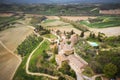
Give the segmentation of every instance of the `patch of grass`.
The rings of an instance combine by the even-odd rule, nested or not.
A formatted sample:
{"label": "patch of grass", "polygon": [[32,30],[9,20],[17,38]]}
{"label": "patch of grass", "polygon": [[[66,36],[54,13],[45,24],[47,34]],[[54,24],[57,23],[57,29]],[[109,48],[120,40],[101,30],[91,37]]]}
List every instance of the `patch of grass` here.
{"label": "patch of grass", "polygon": [[43,23],[48,23],[53,22],[58,20],[54,19],[46,19],[48,20],[44,20]]}
{"label": "patch of grass", "polygon": [[[35,52],[31,58],[30,62],[30,66],[34,67],[34,68],[30,69],[32,71],[34,71],[34,69],[36,66],[36,63],[38,59],[39,55],[44,54],[43,51],[44,50],[50,49],[49,48],[50,42],[46,40],[41,44],[41,45]],[[32,69],[33,69],[33,70],[32,70]]]}
{"label": "patch of grass", "polygon": [[47,34],[43,35],[44,37],[52,39],[56,39],[57,37],[55,35],[51,34]]}
{"label": "patch of grass", "polygon": [[35,52],[32,57],[30,61],[30,65],[29,69],[31,72],[35,72],[48,74],[53,76],[57,76],[60,75],[58,70],[57,72],[57,67],[55,59],[55,55],[52,55],[53,58],[51,59],[53,60],[49,60],[49,59],[51,56],[50,57],[47,53],[48,48],[49,50],[50,42],[47,40],[45,40],[41,45]]}

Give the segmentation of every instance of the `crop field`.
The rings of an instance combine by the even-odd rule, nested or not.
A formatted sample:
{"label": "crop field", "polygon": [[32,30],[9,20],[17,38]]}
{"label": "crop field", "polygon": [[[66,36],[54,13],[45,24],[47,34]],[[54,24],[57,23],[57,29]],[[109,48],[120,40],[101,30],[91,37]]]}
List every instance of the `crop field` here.
{"label": "crop field", "polygon": [[10,17],[12,16],[8,17],[0,17],[0,24],[8,22],[16,19],[16,17],[14,16]]}
{"label": "crop field", "polygon": [[0,32],[0,41],[2,41],[10,50],[15,51],[17,47],[26,37],[26,36],[30,35],[33,31],[34,30],[30,28],[25,26],[26,25],[22,25],[16,24],[17,27],[13,28],[10,28],[6,30]]}
{"label": "crop field", "polygon": [[[30,35],[33,31],[33,29],[28,26],[21,24],[16,23],[16,24],[13,25],[16,26],[2,31],[0,31],[0,40],[3,44],[2,46],[0,43],[0,80],[12,80],[13,77],[15,72],[17,69],[20,63],[20,59],[13,54],[15,53],[11,53],[17,50],[16,49],[21,42],[26,38],[26,36]],[[3,47],[6,46],[6,48]],[[8,51],[9,50],[11,51]]]}
{"label": "crop field", "polygon": [[110,36],[119,36],[120,34],[120,26],[116,27],[112,27],[106,28],[98,28],[100,29],[96,28],[90,28],[90,31],[92,31],[96,33],[97,34],[99,32],[103,33],[107,36],[109,37]]}
{"label": "crop field", "polygon": [[55,27],[60,26],[69,25],[69,23],[66,23],[59,20],[52,19],[48,19],[42,22],[44,23],[41,23],[45,26],[57,26]]}
{"label": "crop field", "polygon": [[63,32],[65,31],[70,32],[72,30],[77,33],[80,34],[81,32],[81,31],[75,28],[69,23],[64,22],[59,20],[54,20],[48,19],[48,20],[43,22],[42,24],[43,26],[49,28],[47,29],[59,30]]}
{"label": "crop field", "polygon": [[88,20],[89,18],[94,19],[97,17],[93,16],[61,16],[62,18],[74,21],[79,21],[84,20]]}
{"label": "crop field", "polygon": [[11,53],[8,51],[0,44],[0,80],[11,80],[14,74],[14,73],[16,70],[20,62],[20,60]]}
{"label": "crop field", "polygon": [[87,19],[89,20],[80,21],[80,24],[86,25],[86,26],[94,28],[102,28],[113,27],[120,26],[120,17],[119,16],[117,17],[98,17],[94,19]]}

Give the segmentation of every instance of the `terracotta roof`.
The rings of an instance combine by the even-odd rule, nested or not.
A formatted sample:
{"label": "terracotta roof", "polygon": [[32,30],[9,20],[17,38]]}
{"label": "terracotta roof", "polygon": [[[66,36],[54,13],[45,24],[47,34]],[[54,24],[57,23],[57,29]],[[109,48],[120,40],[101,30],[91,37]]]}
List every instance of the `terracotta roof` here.
{"label": "terracotta roof", "polygon": [[82,61],[81,61],[74,55],[70,55],[69,54],[68,59],[70,62],[70,63],[74,64],[72,65],[79,69],[83,68],[85,65]]}

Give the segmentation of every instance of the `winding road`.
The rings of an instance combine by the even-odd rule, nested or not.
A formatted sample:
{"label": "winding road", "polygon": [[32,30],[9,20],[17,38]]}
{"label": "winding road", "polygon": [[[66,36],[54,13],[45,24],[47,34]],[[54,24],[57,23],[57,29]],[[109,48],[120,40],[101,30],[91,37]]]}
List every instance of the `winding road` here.
{"label": "winding road", "polygon": [[33,54],[41,45],[45,40],[44,38],[43,41],[31,52],[27,60],[26,67],[26,73],[30,75],[43,76],[48,77],[54,79],[58,79],[58,77],[52,76],[47,74],[41,73],[34,73],[29,71],[29,63],[31,58]]}

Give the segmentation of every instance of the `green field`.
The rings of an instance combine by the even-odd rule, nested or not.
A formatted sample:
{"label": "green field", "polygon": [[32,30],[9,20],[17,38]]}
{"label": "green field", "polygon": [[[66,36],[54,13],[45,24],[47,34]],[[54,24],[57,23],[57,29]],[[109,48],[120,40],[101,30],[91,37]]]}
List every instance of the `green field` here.
{"label": "green field", "polygon": [[55,76],[55,75],[59,74],[58,73],[56,66],[57,67],[55,60],[54,58],[54,62],[53,63],[53,59],[48,60],[50,59],[48,58],[52,58],[50,57],[55,58],[54,55],[49,56],[47,53],[48,49],[49,51],[50,42],[47,40],[45,40],[41,45],[35,52],[31,58],[30,63],[29,70],[32,72],[36,72],[43,73]]}
{"label": "green field", "polygon": [[12,20],[16,19],[16,17],[12,16],[14,17],[0,17],[0,24],[5,23]]}
{"label": "green field", "polygon": [[47,34],[43,35],[44,37],[52,39],[56,39],[57,37],[55,35],[51,34]]}
{"label": "green field", "polygon": [[98,17],[94,19],[92,19],[81,21],[80,20],[80,24],[85,25],[89,27],[98,28],[104,28],[111,27],[120,26],[120,17]]}
{"label": "green field", "polygon": [[[32,76],[27,74],[25,70],[26,66],[26,63],[28,58],[30,54],[31,53],[27,53],[25,57],[24,55],[24,57],[21,64],[18,69],[13,79],[14,80],[44,80],[48,79],[48,78],[41,76]],[[33,47],[31,51],[32,51],[40,44],[38,44],[34,46],[34,49]],[[41,41],[40,40],[40,42],[41,42]]]}
{"label": "green field", "polygon": [[57,21],[56,19],[46,19],[48,20],[44,20],[43,23],[47,23]]}

